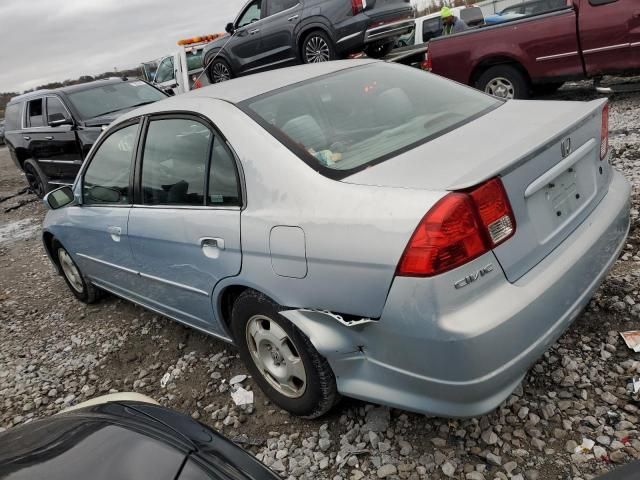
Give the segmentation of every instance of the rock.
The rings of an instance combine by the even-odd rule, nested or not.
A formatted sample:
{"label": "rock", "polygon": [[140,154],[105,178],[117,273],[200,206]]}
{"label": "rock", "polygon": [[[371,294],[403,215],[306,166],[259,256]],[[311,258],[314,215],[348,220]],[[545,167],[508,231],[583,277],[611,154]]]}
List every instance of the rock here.
{"label": "rock", "polygon": [[623,451],[617,450],[618,451],[614,451],[609,454],[609,458],[612,462],[620,464],[625,463],[626,459],[626,455]]}
{"label": "rock", "polygon": [[575,453],[575,451],[578,446],[577,442],[573,440],[568,440],[565,444],[565,451],[568,453]]}
{"label": "rock", "polygon": [[385,407],[377,407],[368,411],[366,415],[366,422],[362,429],[376,432],[386,432],[389,426],[390,418],[390,409]]}
{"label": "rock", "polygon": [[391,464],[387,464],[378,468],[376,473],[377,473],[378,478],[386,478],[392,475],[398,474],[397,473],[397,469],[395,465]]}
{"label": "rock", "polygon": [[593,453],[596,459],[600,459],[604,457],[606,457],[607,452],[606,449],[598,445],[597,445],[593,447]]}
{"label": "rock", "polygon": [[454,474],[456,469],[454,465],[449,462],[445,462],[442,466],[441,469],[444,475],[448,477],[453,477]]}
{"label": "rock", "polygon": [[618,398],[610,392],[606,391],[601,394],[602,401],[603,400],[607,403],[613,405],[617,404],[618,400]]}
{"label": "rock", "polygon": [[320,438],[318,442],[318,446],[320,450],[324,452],[328,450],[330,448],[331,444],[331,440],[330,440],[327,438]]}
{"label": "rock", "polygon": [[544,451],[543,450],[546,444],[547,443],[538,438],[532,438],[531,443],[531,445],[540,451]]}
{"label": "rock", "polygon": [[486,456],[487,461],[491,464],[496,466],[500,466],[502,463],[502,459],[500,456],[496,455],[491,452],[489,452]]}
{"label": "rock", "polygon": [[492,429],[488,429],[488,430],[483,431],[481,435],[482,440],[488,445],[495,445],[498,441],[498,437]]}
{"label": "rock", "polygon": [[435,447],[442,448],[446,447],[447,443],[445,439],[439,438],[433,438],[432,437],[431,442]]}
{"label": "rock", "polygon": [[526,470],[524,474],[526,480],[540,480],[540,475],[538,471],[537,470],[529,469],[531,470]]}
{"label": "rock", "polygon": [[410,443],[406,441],[402,440],[401,439],[398,443],[398,444],[400,448],[400,455],[404,456],[408,456],[411,452],[412,451],[412,447]]}
{"label": "rock", "polygon": [[377,449],[379,441],[379,437],[378,434],[372,431],[368,431],[368,438],[369,442],[374,449]]}
{"label": "rock", "polygon": [[517,463],[513,461],[512,461],[505,463],[503,466],[503,468],[509,476],[511,473],[511,472],[517,468]]}
{"label": "rock", "polygon": [[484,475],[480,472],[476,471],[468,472],[465,476],[466,480],[486,480]]}

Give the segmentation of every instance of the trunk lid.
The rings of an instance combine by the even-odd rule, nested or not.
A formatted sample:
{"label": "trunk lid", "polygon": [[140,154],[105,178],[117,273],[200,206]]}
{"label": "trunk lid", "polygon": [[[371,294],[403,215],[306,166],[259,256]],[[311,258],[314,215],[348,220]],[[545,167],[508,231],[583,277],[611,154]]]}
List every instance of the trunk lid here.
{"label": "trunk lid", "polygon": [[434,190],[458,190],[477,185],[493,176],[500,176],[512,206],[517,226],[515,236],[493,250],[509,281],[515,282],[543,259],[586,219],[606,193],[610,179],[610,168],[606,160],[600,161],[600,140],[603,100],[590,102],[510,101],[488,114],[426,144],[344,179],[351,183]]}

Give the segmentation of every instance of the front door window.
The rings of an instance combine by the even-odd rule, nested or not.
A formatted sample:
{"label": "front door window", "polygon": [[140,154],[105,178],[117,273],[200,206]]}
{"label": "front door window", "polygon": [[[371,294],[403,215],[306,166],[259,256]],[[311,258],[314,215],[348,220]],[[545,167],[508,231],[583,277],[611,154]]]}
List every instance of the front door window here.
{"label": "front door window", "polygon": [[256,0],[249,5],[239,19],[237,23],[237,28],[241,28],[254,22],[260,20],[261,16],[261,0]]}

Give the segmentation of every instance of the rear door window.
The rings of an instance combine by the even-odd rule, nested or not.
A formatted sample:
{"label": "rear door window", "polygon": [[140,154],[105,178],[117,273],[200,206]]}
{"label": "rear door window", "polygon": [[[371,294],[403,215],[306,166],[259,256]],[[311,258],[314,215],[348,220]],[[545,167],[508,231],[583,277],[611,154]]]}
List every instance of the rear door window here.
{"label": "rear door window", "polygon": [[423,22],[423,42],[427,42],[431,39],[441,36],[442,32],[442,23],[441,18],[436,18],[428,19]]}
{"label": "rear door window", "polygon": [[30,127],[40,127],[44,126],[43,103],[43,99],[39,97],[39,99],[28,101],[27,118],[27,125]]}
{"label": "rear door window", "polygon": [[270,0],[269,15],[273,15],[296,6],[299,2],[299,0]]}
{"label": "rear door window", "polygon": [[143,203],[150,205],[170,205],[205,206],[205,182],[211,146],[212,132],[208,127],[196,120],[178,118],[180,119],[160,119],[151,121],[147,132],[142,161],[142,187]]}

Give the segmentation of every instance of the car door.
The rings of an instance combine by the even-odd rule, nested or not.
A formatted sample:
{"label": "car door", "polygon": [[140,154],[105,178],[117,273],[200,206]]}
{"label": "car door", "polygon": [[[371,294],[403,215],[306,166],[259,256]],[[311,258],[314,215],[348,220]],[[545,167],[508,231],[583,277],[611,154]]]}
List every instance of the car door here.
{"label": "car door", "polygon": [[167,56],[161,60],[155,75],[153,83],[159,88],[167,93],[174,95],[174,90],[178,84],[176,76],[176,71],[174,63],[174,56]]}
{"label": "car door", "polygon": [[580,38],[586,72],[590,76],[606,73],[622,72],[633,68],[634,64],[631,53],[630,38],[631,24],[633,20],[634,12],[639,13],[640,6],[636,0],[581,0],[581,6],[578,17]]}
{"label": "car door", "polygon": [[56,96],[46,96],[45,100],[46,106],[46,120],[41,132],[44,135],[41,148],[44,156],[38,161],[41,165],[46,166],[50,183],[55,184],[71,185],[82,163],[82,156],[78,144],[74,125],[71,114],[60,98]]}
{"label": "car door", "polygon": [[29,157],[35,160],[39,165],[41,169],[48,177],[55,172],[55,168],[47,162],[51,153],[50,142],[47,138],[49,135],[45,127],[46,116],[45,113],[45,101],[44,97],[31,98],[26,102],[23,134],[24,145],[28,151]]}
{"label": "car door", "polygon": [[129,235],[133,256],[141,277],[138,287],[138,294],[146,304],[170,317],[214,333],[222,333],[221,325],[216,322],[212,302],[212,291],[220,279],[239,274],[241,265],[240,224],[240,191],[235,159],[226,144],[211,125],[198,117],[186,115],[164,115],[150,118],[138,168],[137,195],[129,220]]}
{"label": "car door", "polygon": [[77,205],[65,208],[66,222],[61,222],[60,231],[55,234],[72,255],[84,273],[89,276],[96,285],[126,297],[131,297],[132,290],[138,279],[134,266],[127,234],[129,212],[132,201],[132,183],[133,160],[139,129],[139,118],[126,123],[111,131],[100,140],[80,174],[80,179],[75,188],[75,194],[79,201]]}
{"label": "car door", "polygon": [[225,47],[231,54],[232,67],[237,74],[249,73],[261,65],[261,54],[260,47],[262,36],[261,30],[262,20],[264,12],[262,6],[264,0],[252,0],[245,7],[234,23],[234,27],[233,38],[229,40]]}
{"label": "car door", "polygon": [[301,19],[302,7],[301,0],[265,0],[267,15],[261,23],[261,31],[262,37],[260,50],[262,55],[261,64],[266,69],[276,67],[288,63],[296,63],[298,56],[295,32]]}

